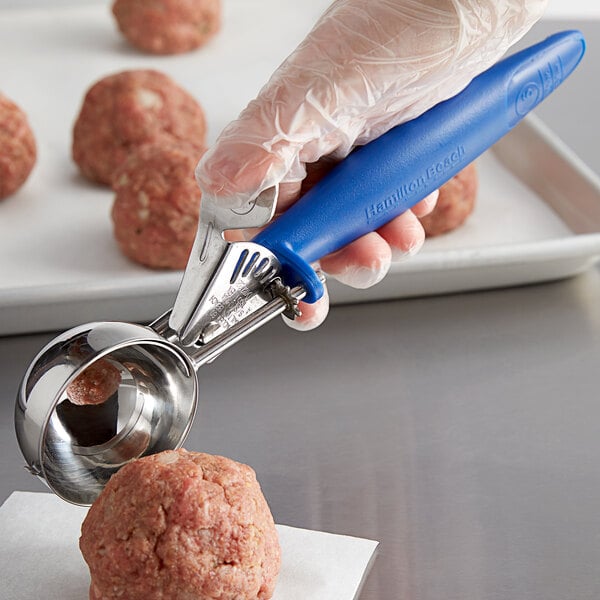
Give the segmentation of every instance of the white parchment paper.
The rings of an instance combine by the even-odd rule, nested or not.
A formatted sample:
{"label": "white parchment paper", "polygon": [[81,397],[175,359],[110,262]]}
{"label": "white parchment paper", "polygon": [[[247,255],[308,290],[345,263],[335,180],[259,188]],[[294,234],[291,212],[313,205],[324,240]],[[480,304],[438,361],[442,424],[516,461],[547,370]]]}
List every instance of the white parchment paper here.
{"label": "white parchment paper", "polygon": [[[88,509],[68,504],[52,494],[24,492],[14,492],[0,508],[0,599],[10,600],[88,600],[89,573],[78,547],[81,523]],[[375,551],[378,542],[364,539],[277,525],[282,551],[282,566],[273,600],[352,600],[356,595]]]}

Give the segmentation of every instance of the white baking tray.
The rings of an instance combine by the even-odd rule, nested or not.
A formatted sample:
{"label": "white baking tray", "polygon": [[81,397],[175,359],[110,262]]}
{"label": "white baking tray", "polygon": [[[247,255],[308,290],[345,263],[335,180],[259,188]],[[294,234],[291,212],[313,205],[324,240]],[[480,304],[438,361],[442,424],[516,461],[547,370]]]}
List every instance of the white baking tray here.
{"label": "white baking tray", "polygon": [[[600,259],[600,179],[534,115],[530,115],[477,161],[480,177],[480,188],[475,210],[463,226],[448,234],[427,240],[420,254],[392,266],[389,276],[369,292],[380,299],[448,293],[549,281],[573,276],[589,268]],[[332,295],[339,302],[355,302],[361,299],[362,292],[331,282]]]}
{"label": "white baking tray", "polygon": [[[304,36],[330,0],[306,0],[300,12],[293,0],[227,0],[223,29],[210,45],[196,52],[174,57],[151,57],[134,51],[119,37],[109,12],[108,3],[50,10],[28,8],[0,11],[0,88],[27,111],[39,144],[39,161],[30,179],[18,194],[0,203],[0,335],[66,328],[82,322],[103,319],[149,321],[171,306],[181,277],[180,272],[156,272],[131,263],[120,254],[113,240],[109,214],[113,193],[81,179],[70,158],[71,128],[86,88],[105,74],[128,68],[156,68],[170,75],[198,98],[206,110],[209,126],[209,143],[257,92],[273,70]],[[600,185],[596,177],[535,119],[528,119],[479,160],[481,187],[476,211],[462,229],[429,241],[419,255],[393,266],[391,274],[375,288],[358,291],[330,282],[332,302],[351,302],[450,292],[535,282],[571,276],[589,267],[600,255]]]}

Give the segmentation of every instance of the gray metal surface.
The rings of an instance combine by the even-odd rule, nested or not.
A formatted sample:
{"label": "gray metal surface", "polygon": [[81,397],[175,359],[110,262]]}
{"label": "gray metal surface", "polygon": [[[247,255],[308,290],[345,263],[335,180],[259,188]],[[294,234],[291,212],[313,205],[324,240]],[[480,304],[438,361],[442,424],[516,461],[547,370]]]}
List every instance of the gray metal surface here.
{"label": "gray metal surface", "polygon": [[[595,600],[600,597],[600,416],[598,372],[600,361],[600,271],[596,270],[563,282],[486,292],[336,307],[322,328],[302,335],[274,322],[254,334],[201,370],[199,414],[185,447],[221,453],[253,465],[278,522],[378,539],[381,546],[360,600]],[[599,173],[595,105],[598,89],[600,23],[538,25],[532,36],[578,24],[588,36],[589,52],[581,71],[540,110],[541,116]],[[13,406],[19,380],[30,359],[53,334],[0,339],[0,502],[14,490],[42,490],[42,484],[24,470],[13,432]]]}

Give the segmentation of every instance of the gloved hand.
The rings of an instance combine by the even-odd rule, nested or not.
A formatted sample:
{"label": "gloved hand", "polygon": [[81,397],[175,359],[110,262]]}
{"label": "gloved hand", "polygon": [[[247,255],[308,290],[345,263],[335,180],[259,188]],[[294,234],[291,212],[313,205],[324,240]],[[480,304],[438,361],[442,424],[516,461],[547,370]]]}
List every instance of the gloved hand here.
{"label": "gloved hand", "polygon": [[[337,0],[332,4],[298,48],[279,67],[254,101],[221,133],[214,146],[204,155],[195,172],[204,197],[211,195],[232,207],[240,207],[253,200],[264,189],[280,183],[278,212],[282,212],[337,161],[346,156],[354,146],[365,144],[401,123],[416,117],[441,101],[457,94],[478,74],[496,62],[514,42],[521,38],[541,15],[548,0],[352,0]],[[362,288],[379,282],[389,269],[393,252],[411,256],[422,246],[425,234],[417,218],[434,209],[435,193],[375,232],[370,233],[320,261],[322,269],[346,284]],[[328,312],[328,295],[313,305],[302,304],[303,317],[293,322],[296,328],[309,329],[321,324]]]}

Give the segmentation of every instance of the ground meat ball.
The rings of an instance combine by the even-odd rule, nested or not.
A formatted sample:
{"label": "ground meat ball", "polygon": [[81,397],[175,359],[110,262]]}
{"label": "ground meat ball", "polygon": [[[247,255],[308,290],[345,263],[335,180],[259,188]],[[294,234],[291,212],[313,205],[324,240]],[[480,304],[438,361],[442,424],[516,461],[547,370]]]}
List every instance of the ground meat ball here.
{"label": "ground meat ball", "polygon": [[36,160],[36,145],[33,133],[28,123],[25,113],[15,104],[6,97],[0,93],[0,200],[12,194],[23,185],[32,170]]}
{"label": "ground meat ball", "polygon": [[119,369],[107,360],[103,359],[99,359],[88,367],[67,387],[66,394],[68,398],[73,404],[82,405],[96,405],[104,402],[117,391],[121,380],[121,374]]}
{"label": "ground meat ball", "polygon": [[171,54],[182,53],[200,47],[217,32],[220,26],[221,12],[220,0],[115,0],[112,10],[119,28],[130,43],[142,50],[156,54]]}
{"label": "ground meat ball", "polygon": [[201,193],[194,176],[194,170],[202,151],[191,145],[166,143],[144,145],[131,155],[125,164],[115,172],[113,187],[116,193],[112,213],[115,237],[123,253],[134,261],[153,268],[172,269],[184,269],[193,243],[198,224]]}
{"label": "ground meat ball", "polygon": [[438,200],[435,208],[430,214],[420,219],[428,237],[436,236],[450,231],[460,226],[473,211],[477,194],[478,180],[475,163],[472,163],[458,173],[445,184],[440,187]]}
{"label": "ground meat ball", "polygon": [[205,139],[206,125],[203,110],[196,100],[167,76],[154,70],[131,70],[105,77],[92,86],[85,96],[82,107],[74,126],[72,154],[83,175],[92,180],[109,185],[116,168],[121,165],[132,150],[139,145],[164,139],[187,140],[202,147]]}
{"label": "ground meat ball", "polygon": [[112,477],[89,511],[83,523],[80,547],[91,574],[90,600],[266,600],[272,597],[280,564],[280,549],[274,522],[253,470],[247,466],[223,457],[180,450],[163,452],[128,463]]}

